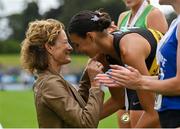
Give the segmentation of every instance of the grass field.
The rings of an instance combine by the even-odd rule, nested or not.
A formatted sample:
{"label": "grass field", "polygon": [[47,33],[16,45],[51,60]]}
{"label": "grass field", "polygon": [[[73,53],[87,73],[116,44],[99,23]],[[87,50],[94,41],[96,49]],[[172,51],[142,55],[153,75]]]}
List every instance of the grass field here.
{"label": "grass field", "polygon": [[1,54],[0,57],[0,64],[3,64],[5,66],[19,66],[20,65],[20,61],[19,56],[18,54]]}
{"label": "grass field", "polygon": [[0,122],[4,128],[17,128],[22,127],[20,128],[31,127],[29,128],[37,127],[37,122],[36,117],[34,104],[33,99],[33,93],[30,91],[1,91],[0,94]]}
{"label": "grass field", "polygon": [[[35,108],[34,103],[33,92],[31,91],[0,91],[0,122],[4,128],[34,128],[38,127],[37,124]],[[99,128],[113,128],[117,127],[117,124],[116,115],[113,115],[101,121],[99,125]],[[106,93],[106,98],[108,98],[109,94],[110,93]]]}

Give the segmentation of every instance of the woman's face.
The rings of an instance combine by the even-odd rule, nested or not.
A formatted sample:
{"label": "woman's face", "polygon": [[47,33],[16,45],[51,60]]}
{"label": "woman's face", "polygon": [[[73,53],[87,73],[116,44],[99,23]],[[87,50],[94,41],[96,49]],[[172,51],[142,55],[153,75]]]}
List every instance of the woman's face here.
{"label": "woman's face", "polygon": [[52,56],[51,56],[56,63],[60,65],[66,64],[71,62],[71,59],[70,54],[72,51],[73,50],[68,41],[68,39],[65,32],[63,31],[65,30],[61,31],[56,40],[54,45],[49,47],[51,48],[48,50],[49,52]]}
{"label": "woman's face", "polygon": [[125,3],[128,8],[132,8],[140,4],[143,0],[124,0]]}
{"label": "woman's face", "polygon": [[97,56],[95,55],[99,53],[98,48],[96,44],[93,40],[91,36],[91,39],[90,36],[86,36],[86,38],[83,38],[79,36],[76,34],[70,34],[70,36],[69,36],[74,49],[76,49],[74,50],[80,53],[82,53],[92,58],[92,57]]}

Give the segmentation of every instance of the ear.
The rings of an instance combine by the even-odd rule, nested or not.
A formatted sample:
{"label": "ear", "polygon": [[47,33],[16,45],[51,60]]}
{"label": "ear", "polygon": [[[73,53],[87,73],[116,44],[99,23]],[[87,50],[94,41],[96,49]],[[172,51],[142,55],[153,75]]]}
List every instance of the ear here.
{"label": "ear", "polygon": [[90,38],[91,41],[94,41],[95,39],[95,32],[87,32],[86,36],[89,38]]}
{"label": "ear", "polygon": [[52,54],[53,52],[53,46],[47,43],[45,43],[45,47],[48,53]]}

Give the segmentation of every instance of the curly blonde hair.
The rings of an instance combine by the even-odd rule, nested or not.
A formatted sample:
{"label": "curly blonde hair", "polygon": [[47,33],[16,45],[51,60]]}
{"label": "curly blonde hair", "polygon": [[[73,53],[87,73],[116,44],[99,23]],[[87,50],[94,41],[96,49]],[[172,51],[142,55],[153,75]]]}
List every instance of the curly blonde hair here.
{"label": "curly blonde hair", "polygon": [[28,28],[26,32],[26,36],[23,42],[22,41],[21,52],[21,64],[24,69],[31,73],[35,73],[34,72],[39,70],[41,71],[45,70],[48,66],[48,63],[47,52],[45,48],[45,43],[47,43],[51,45],[54,45],[57,38],[59,34],[63,29],[64,31],[64,25],[60,22],[56,20],[52,19],[49,19],[45,20],[37,20],[29,23],[29,24]]}

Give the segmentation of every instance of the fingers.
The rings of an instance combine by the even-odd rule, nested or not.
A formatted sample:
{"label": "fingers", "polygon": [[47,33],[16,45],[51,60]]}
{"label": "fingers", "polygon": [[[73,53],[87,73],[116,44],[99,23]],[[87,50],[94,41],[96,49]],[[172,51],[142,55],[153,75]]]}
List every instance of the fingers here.
{"label": "fingers", "polygon": [[111,77],[111,75],[107,74],[99,74],[95,77],[95,81],[96,80],[100,83],[108,87],[120,87],[124,85],[125,85],[126,81],[124,80],[120,80],[119,78],[115,77]]}
{"label": "fingers", "polygon": [[103,67],[103,65],[99,62],[93,59],[92,59],[88,61],[88,66],[91,67],[95,67],[100,68],[98,67]]}
{"label": "fingers", "polygon": [[119,65],[111,65],[109,66],[113,69],[120,70],[126,70],[128,69],[124,67]]}
{"label": "fingers", "polygon": [[125,67],[130,71],[133,72],[138,72],[138,70],[130,66]]}

